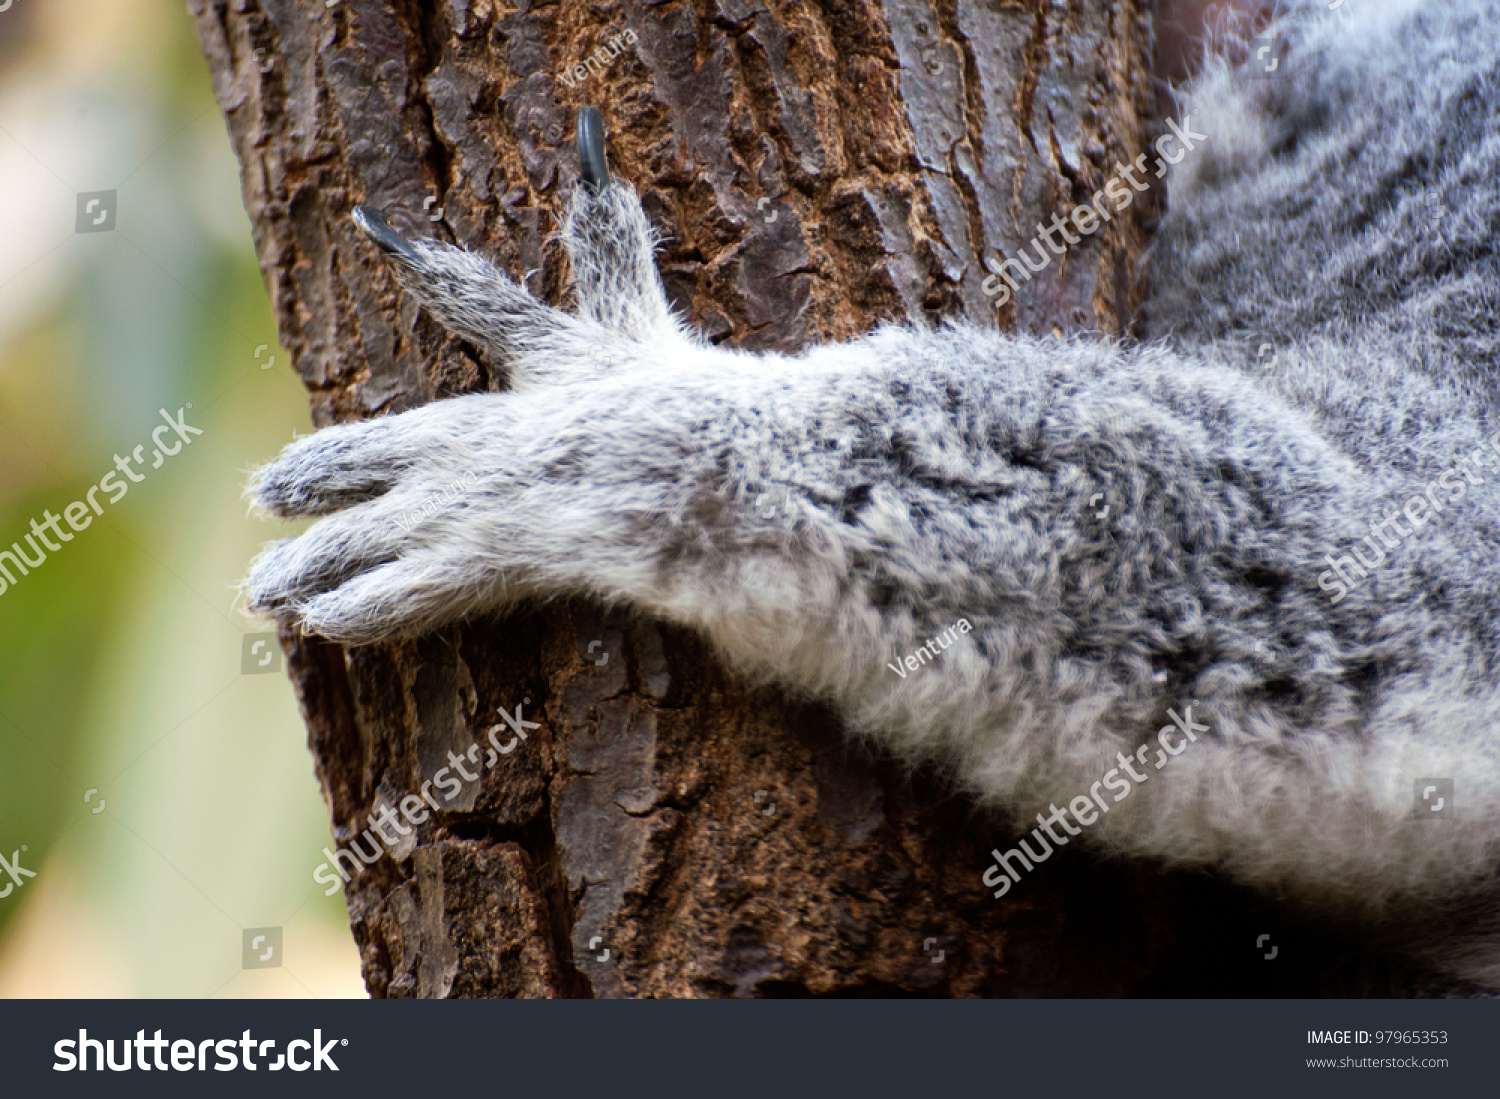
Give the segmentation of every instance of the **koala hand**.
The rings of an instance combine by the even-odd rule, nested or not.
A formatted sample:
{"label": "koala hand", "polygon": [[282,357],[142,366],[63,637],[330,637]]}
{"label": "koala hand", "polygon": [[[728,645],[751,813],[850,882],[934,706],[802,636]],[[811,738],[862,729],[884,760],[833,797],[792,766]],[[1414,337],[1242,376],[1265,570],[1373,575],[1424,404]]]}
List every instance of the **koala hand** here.
{"label": "koala hand", "polygon": [[[295,443],[252,481],[253,496],[267,511],[284,518],[323,517],[305,536],[269,547],[255,563],[246,586],[249,610],[349,644],[415,634],[534,595],[585,593],[621,600],[700,625],[712,615],[695,591],[695,570],[739,549],[759,547],[769,587],[787,589],[770,562],[790,531],[784,482],[806,437],[786,389],[809,386],[815,373],[791,360],[775,359],[776,369],[748,370],[752,357],[702,345],[671,316],[654,264],[652,232],[634,193],[607,176],[596,110],[579,118],[585,178],[573,197],[563,230],[577,289],[577,316],[548,307],[475,254],[431,241],[407,242],[370,208],[356,208],[355,220],[393,263],[401,284],[446,326],[483,347],[509,374],[509,391],[458,398],[372,422],[334,427]],[[754,461],[736,457],[755,446]]]}

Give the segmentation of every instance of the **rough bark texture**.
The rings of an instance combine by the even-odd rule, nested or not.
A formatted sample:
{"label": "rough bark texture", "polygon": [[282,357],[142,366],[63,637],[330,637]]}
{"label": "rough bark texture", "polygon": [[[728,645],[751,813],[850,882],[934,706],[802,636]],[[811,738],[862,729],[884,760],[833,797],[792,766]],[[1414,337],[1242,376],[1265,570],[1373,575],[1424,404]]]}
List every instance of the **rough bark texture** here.
{"label": "rough bark texture", "polygon": [[[614,170],[635,185],[666,240],[660,263],[674,304],[718,341],[779,350],[857,334],[881,320],[964,315],[984,323],[1121,333],[1140,294],[1132,278],[1154,214],[1146,201],[1046,270],[999,313],[981,291],[983,257],[1012,256],[1053,213],[1066,211],[1147,146],[1153,110],[1149,0],[717,0],[516,6],[489,0],[191,0],[243,174],[243,190],[282,339],[310,393],[319,426],[500,385],[484,356],[421,315],[347,217],[357,202],[383,207],[408,234],[438,236],[484,251],[549,301],[564,297],[566,262],[549,236],[576,173],[571,136],[578,105],[604,108]],[[1066,853],[1000,902],[979,881],[1006,824],[983,819],[940,783],[850,745],[830,716],[729,677],[693,636],[574,603],[466,626],[416,643],[347,651],[315,638],[283,637],[339,844],[355,838],[377,806],[397,803],[518,704],[540,730],[346,889],[368,989],[376,996],[1107,995],[1299,988],[1269,974],[1251,941],[1271,926],[1246,898],[1216,883]],[[592,53],[606,62],[567,82]]]}

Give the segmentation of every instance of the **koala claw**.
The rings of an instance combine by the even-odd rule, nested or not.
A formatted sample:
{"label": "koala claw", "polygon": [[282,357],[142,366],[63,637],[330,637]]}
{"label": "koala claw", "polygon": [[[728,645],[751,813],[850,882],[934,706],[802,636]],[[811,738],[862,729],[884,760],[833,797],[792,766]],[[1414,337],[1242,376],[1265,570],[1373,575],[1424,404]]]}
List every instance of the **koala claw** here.
{"label": "koala claw", "polygon": [[587,106],[580,109],[578,114],[576,135],[581,177],[588,187],[596,192],[609,184],[610,180],[605,147],[605,127],[602,113],[597,107]]}
{"label": "koala claw", "polygon": [[420,259],[411,244],[391,227],[384,215],[370,206],[360,205],[355,208],[352,215],[355,222],[376,245],[387,255],[408,265],[415,265]]}

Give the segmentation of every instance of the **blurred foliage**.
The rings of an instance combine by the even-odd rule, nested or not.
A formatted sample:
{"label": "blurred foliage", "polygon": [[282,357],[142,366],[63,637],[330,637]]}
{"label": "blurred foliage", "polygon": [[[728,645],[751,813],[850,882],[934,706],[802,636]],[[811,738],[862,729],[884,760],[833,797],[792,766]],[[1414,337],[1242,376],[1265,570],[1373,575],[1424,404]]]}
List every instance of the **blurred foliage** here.
{"label": "blurred foliage", "polygon": [[[362,989],[341,896],[326,898],[310,876],[330,838],[300,719],[285,674],[242,675],[244,637],[268,629],[237,613],[235,584],[261,542],[290,533],[248,516],[241,495],[245,473],[308,427],[306,396],[276,338],[239,193],[237,170],[190,19],[181,7],[148,0],[59,0],[0,13],[0,187],[8,198],[0,215],[0,550],[26,538],[31,522],[83,498],[122,456],[145,444],[144,480],[0,597],[0,855],[24,848],[21,864],[38,874],[0,901],[0,995],[359,995]],[[204,434],[153,470],[150,431],[178,409]],[[242,970],[244,929],[285,926],[284,965]],[[111,232],[75,233],[78,192],[117,191],[119,212]]]}

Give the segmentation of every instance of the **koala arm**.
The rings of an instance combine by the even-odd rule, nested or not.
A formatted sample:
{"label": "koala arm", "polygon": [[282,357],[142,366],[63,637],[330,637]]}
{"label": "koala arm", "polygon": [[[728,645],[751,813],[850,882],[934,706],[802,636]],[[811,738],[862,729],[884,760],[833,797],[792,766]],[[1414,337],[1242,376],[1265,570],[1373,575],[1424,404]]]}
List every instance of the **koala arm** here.
{"label": "koala arm", "polygon": [[[1160,349],[1011,337],[959,327],[932,333],[893,329],[796,357],[751,357],[678,340],[669,330],[649,339],[612,338],[610,367],[593,369],[594,330],[535,302],[466,324],[534,381],[511,392],[462,397],[369,423],[332,428],[296,443],[256,481],[261,504],[282,517],[324,516],[307,534],[267,550],[248,581],[251,609],[353,644],[428,630],[523,599],[578,593],[629,605],[706,633],[735,667],[837,705],[853,726],[910,759],[939,761],[987,802],[1026,809],[1092,783],[1195,697],[1225,732],[1178,775],[1179,813],[1195,815],[1233,779],[1284,788],[1279,798],[1227,801],[1258,819],[1171,830],[1163,785],[1113,815],[1106,832],[1123,846],[1189,862],[1241,858],[1245,874],[1315,873],[1289,864],[1306,845],[1271,853],[1266,816],[1276,806],[1286,829],[1308,827],[1325,774],[1319,758],[1364,751],[1350,732],[1366,703],[1349,670],[1380,650],[1368,620],[1375,590],[1330,608],[1316,581],[1324,551],[1355,540],[1349,524],[1377,499],[1359,470],[1302,415],[1240,375]],[[472,271],[487,289],[504,278],[458,250],[422,243],[398,270],[409,289],[451,317],[452,270]],[[903,659],[963,620],[973,629],[914,672]],[[513,323],[535,326],[546,360],[504,334]],[[1378,795],[1407,813],[1410,801],[1394,781]],[[1426,759],[1431,774],[1453,760],[1446,749]],[[1223,771],[1225,755],[1256,763]]]}
{"label": "koala arm", "polygon": [[[1025,819],[1098,785],[1116,766],[1162,767],[1157,731],[1174,723],[1197,734],[1164,776],[1103,812],[1090,835],[1108,847],[1182,864],[1221,866],[1243,880],[1389,916],[1395,899],[1450,911],[1477,896],[1491,913],[1464,972],[1500,984],[1491,893],[1500,806],[1496,622],[1500,622],[1500,500],[1475,486],[1417,538],[1381,534],[1381,566],[1333,600],[1327,565],[1459,460],[1480,479],[1500,466],[1487,409],[1413,363],[1413,345],[1318,321],[1300,333],[1294,370],[1270,379],[1246,369],[1238,344],[1164,309],[1163,341],[1141,347],[1012,336],[966,326],[927,330],[889,328],[797,356],[753,356],[703,345],[670,316],[652,261],[650,228],[632,192],[595,171],[574,194],[562,235],[578,282],[578,315],[547,308],[478,256],[437,243],[402,241],[370,210],[356,215],[408,291],[443,323],[478,343],[510,374],[510,391],[458,398],[369,423],[331,428],[296,443],[255,479],[256,498],[275,515],[320,518],[304,536],[268,547],[246,582],[251,610],[351,644],[420,633],[527,599],[585,593],[702,631],[733,667],[835,705],[850,727],[913,762],[936,762],[981,801]],[[1412,819],[1412,781],[1430,775],[1462,775],[1465,811],[1440,838]],[[1209,299],[1235,285],[1219,253],[1202,274]],[[1197,258],[1191,231],[1167,226],[1168,255]],[[1193,203],[1239,185],[1229,171]]]}

